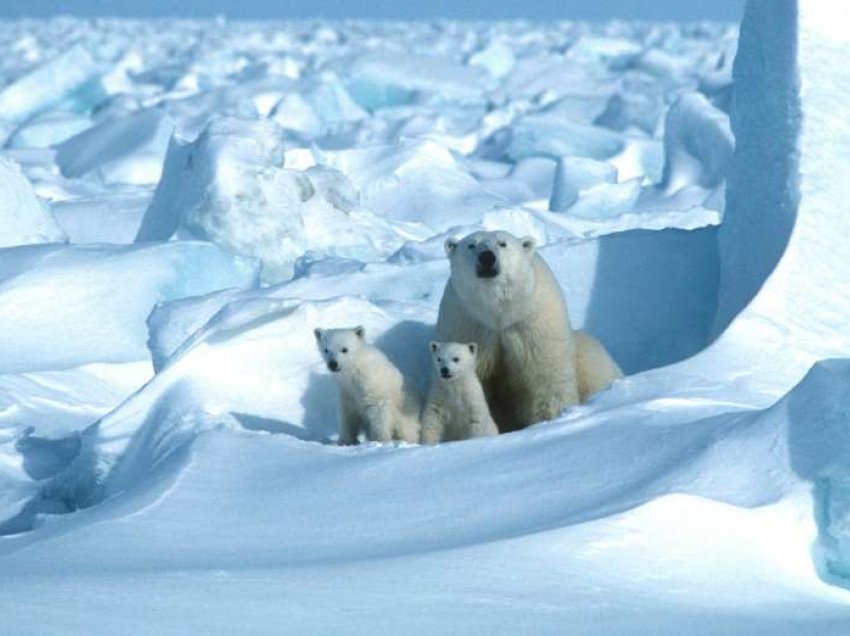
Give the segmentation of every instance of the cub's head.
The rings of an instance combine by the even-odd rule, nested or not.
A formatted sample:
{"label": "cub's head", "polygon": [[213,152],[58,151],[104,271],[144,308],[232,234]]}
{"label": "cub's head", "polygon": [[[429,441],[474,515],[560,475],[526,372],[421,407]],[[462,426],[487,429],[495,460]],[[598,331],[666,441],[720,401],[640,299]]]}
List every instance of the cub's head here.
{"label": "cub's head", "polygon": [[451,342],[433,342],[429,343],[435,372],[440,379],[448,380],[469,373],[475,373],[475,368],[477,352],[477,343],[471,343],[466,344]]}
{"label": "cub's head", "polygon": [[329,370],[333,372],[338,372],[344,370],[350,362],[354,354],[365,345],[365,332],[362,326],[351,328],[329,329],[316,328],[314,332],[318,348]]}
{"label": "cub's head", "polygon": [[445,249],[450,259],[453,275],[474,276],[479,282],[496,281],[501,277],[510,276],[527,271],[535,253],[535,240],[530,237],[518,238],[507,232],[499,231],[492,232],[482,231],[473,233],[461,239],[448,239],[445,243]]}

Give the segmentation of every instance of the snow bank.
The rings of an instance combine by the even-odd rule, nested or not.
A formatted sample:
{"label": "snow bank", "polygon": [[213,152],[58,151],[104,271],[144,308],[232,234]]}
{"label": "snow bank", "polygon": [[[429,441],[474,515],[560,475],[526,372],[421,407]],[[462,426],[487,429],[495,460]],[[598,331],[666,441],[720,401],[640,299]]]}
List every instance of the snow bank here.
{"label": "snow bank", "polygon": [[0,181],[3,185],[0,189],[0,248],[37,243],[63,242],[68,238],[58,225],[49,211],[37,198],[29,181],[22,173],[19,163],[0,156]]}
{"label": "snow bank", "polygon": [[183,242],[129,247],[35,246],[0,250],[0,348],[4,352],[0,364],[0,373],[6,373],[67,368],[93,362],[125,362],[147,358],[145,320],[156,303],[230,287],[246,287],[257,284],[257,264],[231,255],[210,244]]}
{"label": "snow bank", "polygon": [[[316,352],[312,330],[317,326],[329,327],[361,324],[366,327],[370,340],[376,341],[402,369],[418,378],[428,376],[427,342],[434,330],[421,322],[422,305],[395,305],[393,315],[365,300],[348,298],[313,303],[275,297],[260,289],[253,293],[241,294],[236,302],[225,302],[175,355],[144,389],[84,433],[79,454],[47,489],[45,500],[59,499],[73,507],[89,505],[145,479],[204,430],[224,425],[276,432],[284,432],[303,439],[326,440],[337,432],[333,378],[321,372],[323,365]],[[192,309],[208,314],[209,306],[195,304]],[[396,323],[400,316],[408,316],[408,322]]]}

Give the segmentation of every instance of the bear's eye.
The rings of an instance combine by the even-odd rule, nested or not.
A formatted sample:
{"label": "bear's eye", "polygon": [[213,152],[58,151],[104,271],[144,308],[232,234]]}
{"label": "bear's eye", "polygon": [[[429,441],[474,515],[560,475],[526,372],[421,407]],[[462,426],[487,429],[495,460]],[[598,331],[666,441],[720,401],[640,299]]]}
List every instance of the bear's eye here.
{"label": "bear's eye", "polygon": [[330,352],[328,348],[325,348],[324,351],[324,353],[329,354]]}
{"label": "bear's eye", "polygon": [[342,355],[343,354],[347,354],[348,353],[348,349],[347,347],[343,347],[341,350]]}
{"label": "bear's eye", "polygon": [[468,249],[473,249],[475,248],[475,244],[473,243],[468,244]]}
{"label": "bear's eye", "polygon": [[507,242],[503,241],[499,241],[498,244],[499,246],[503,248],[507,247]]}
{"label": "bear's eye", "polygon": [[459,358],[457,357],[455,357],[452,359],[454,363],[458,363],[459,362]]}

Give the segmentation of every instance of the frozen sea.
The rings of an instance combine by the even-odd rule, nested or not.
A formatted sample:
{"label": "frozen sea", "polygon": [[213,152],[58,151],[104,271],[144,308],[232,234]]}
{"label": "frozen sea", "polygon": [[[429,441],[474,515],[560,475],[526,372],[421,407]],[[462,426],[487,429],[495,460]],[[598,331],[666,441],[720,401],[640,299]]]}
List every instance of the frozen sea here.
{"label": "frozen sea", "polygon": [[[743,24],[460,22],[313,22],[143,21],[58,19],[0,22],[0,408],[0,634],[47,634],[850,634],[850,222],[844,211],[850,196],[850,22],[827,0],[749,0]],[[316,349],[312,328],[358,325],[424,390],[430,377],[429,342],[448,270],[443,241],[482,228],[533,236],[565,293],[572,322],[600,337],[628,375],[592,400],[518,433],[429,447],[408,444],[337,446],[336,388]]]}

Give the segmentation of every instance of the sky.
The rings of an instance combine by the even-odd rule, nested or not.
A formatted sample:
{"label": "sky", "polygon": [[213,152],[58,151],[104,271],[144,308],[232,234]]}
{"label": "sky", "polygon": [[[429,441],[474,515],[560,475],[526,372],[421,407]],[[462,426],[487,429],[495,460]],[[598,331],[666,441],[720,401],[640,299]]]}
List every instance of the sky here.
{"label": "sky", "polygon": [[739,21],[743,11],[744,0],[715,0],[698,2],[691,0],[0,0],[0,18],[41,17],[56,15],[144,17],[205,17],[221,15],[236,19],[297,18],[325,17],[342,18],[425,19],[439,17],[470,19],[495,19],[504,18],[605,20],[613,18],[657,20],[712,20]]}

